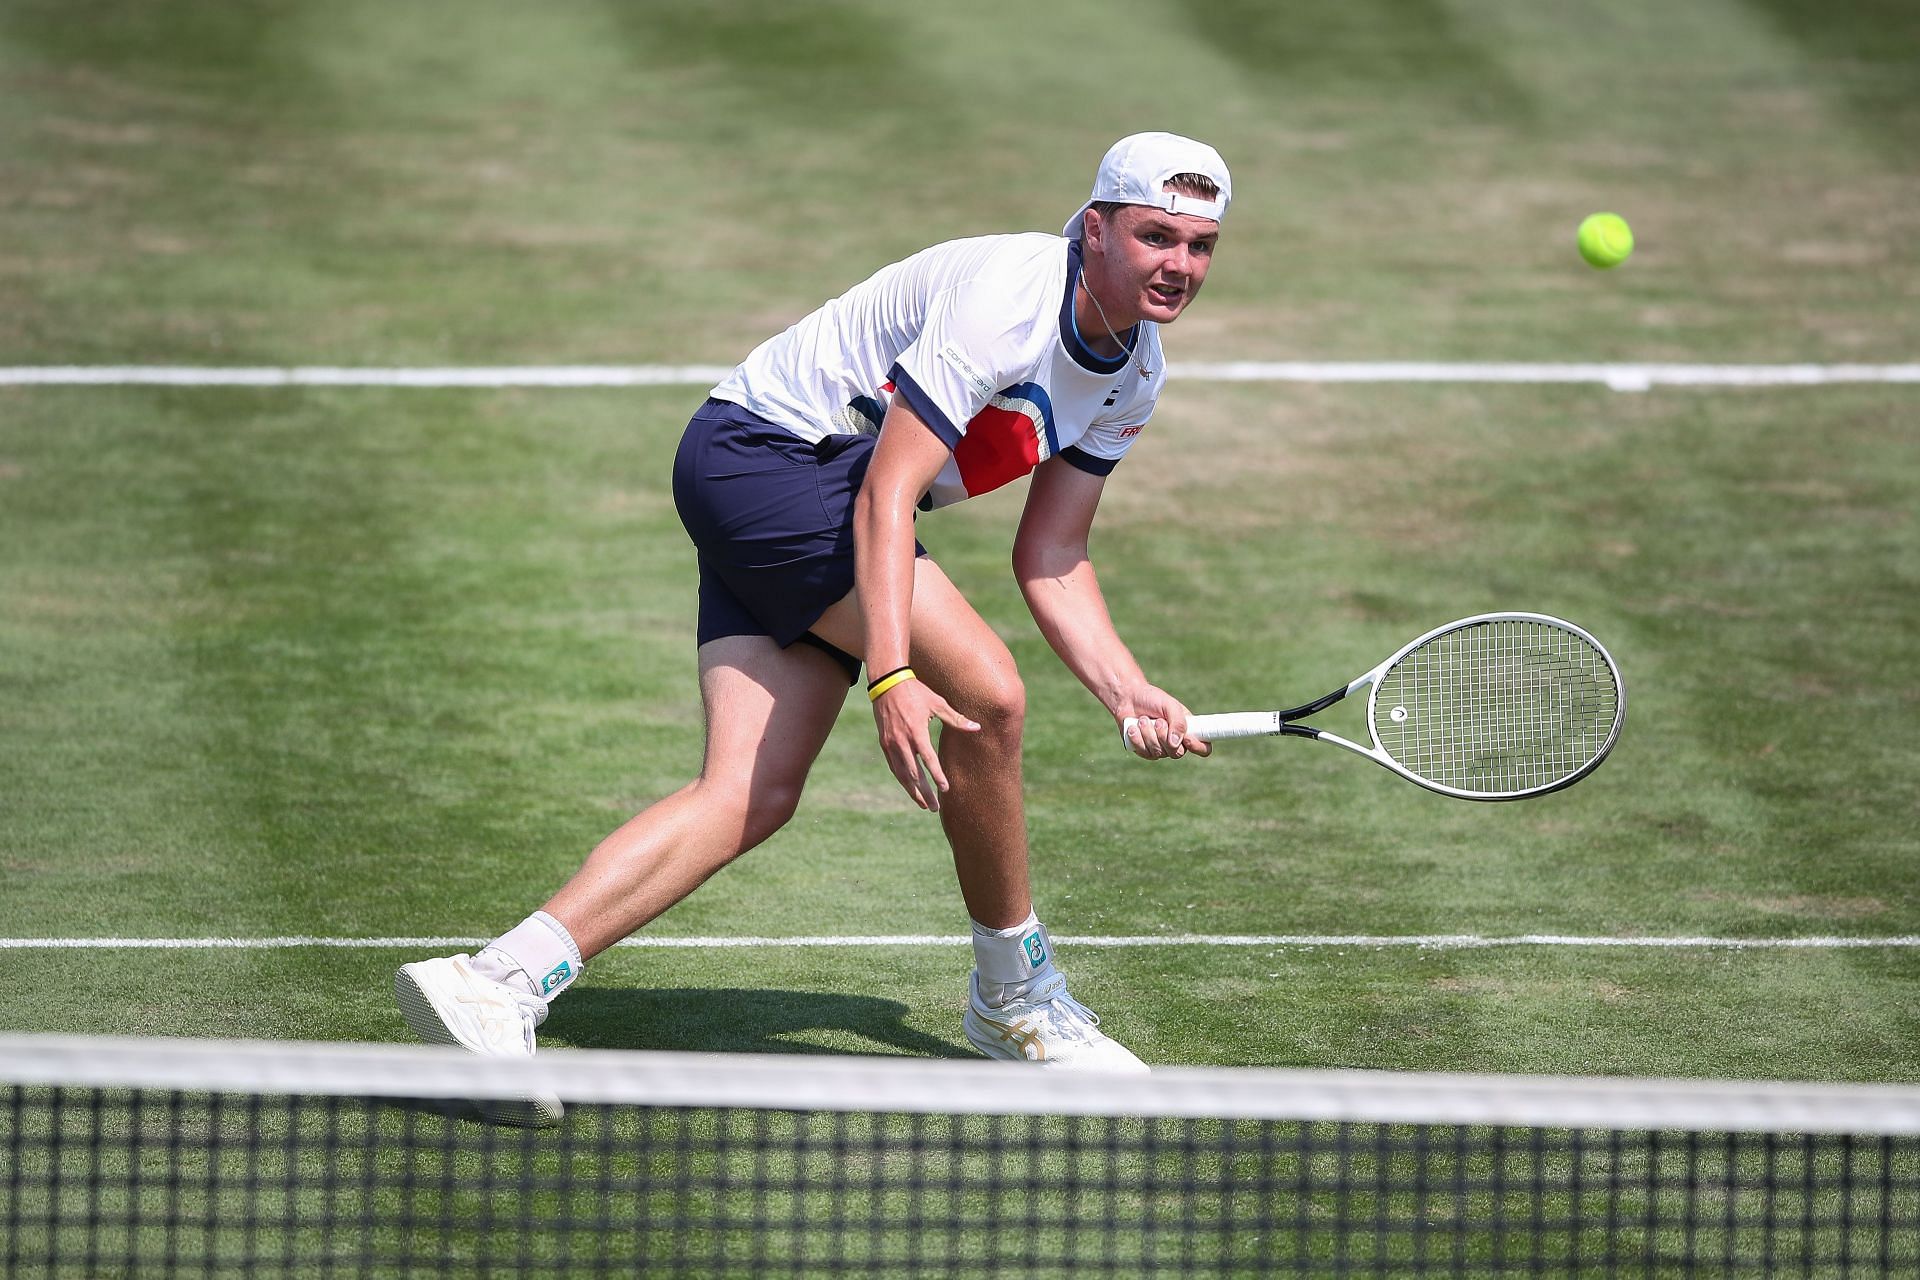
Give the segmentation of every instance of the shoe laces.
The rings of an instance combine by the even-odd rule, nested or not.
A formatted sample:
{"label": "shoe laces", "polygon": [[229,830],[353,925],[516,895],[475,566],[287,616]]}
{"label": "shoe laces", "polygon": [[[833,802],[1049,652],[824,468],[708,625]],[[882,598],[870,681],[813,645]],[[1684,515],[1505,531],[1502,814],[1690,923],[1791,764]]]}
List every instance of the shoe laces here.
{"label": "shoe laces", "polygon": [[531,1056],[535,1050],[535,1030],[539,1020],[535,1007],[539,1002],[511,991],[477,974],[472,974],[472,981],[454,997],[474,1015],[479,1037],[489,1053],[501,1056]]}
{"label": "shoe laces", "polygon": [[1100,1021],[1099,1016],[1072,997],[1068,990],[1064,974],[1056,973],[1033,990],[999,1011],[1003,1013],[1017,1006],[1029,1006],[1034,1017],[1045,1023],[1049,1032],[1058,1039],[1089,1042],[1102,1038],[1096,1029]]}

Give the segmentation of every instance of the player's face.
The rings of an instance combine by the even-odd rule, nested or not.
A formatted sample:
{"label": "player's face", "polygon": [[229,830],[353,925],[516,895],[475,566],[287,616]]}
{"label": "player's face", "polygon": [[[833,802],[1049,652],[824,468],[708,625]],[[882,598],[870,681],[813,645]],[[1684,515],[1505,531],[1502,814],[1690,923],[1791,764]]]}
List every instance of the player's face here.
{"label": "player's face", "polygon": [[1220,228],[1218,221],[1192,215],[1175,214],[1144,206],[1126,206],[1114,211],[1089,237],[1091,248],[1102,252],[1107,266],[1104,295],[1110,292],[1132,315],[1124,322],[1117,314],[1111,317],[1117,326],[1142,319],[1164,324],[1177,318],[1198,292],[1207,275]]}

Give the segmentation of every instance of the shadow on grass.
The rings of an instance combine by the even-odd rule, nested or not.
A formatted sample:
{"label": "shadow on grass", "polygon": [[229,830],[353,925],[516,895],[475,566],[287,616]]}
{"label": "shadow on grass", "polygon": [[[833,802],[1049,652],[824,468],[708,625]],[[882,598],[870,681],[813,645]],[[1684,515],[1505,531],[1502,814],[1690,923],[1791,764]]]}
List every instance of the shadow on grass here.
{"label": "shadow on grass", "polygon": [[[976,1056],[966,1047],[918,1031],[906,1024],[907,1004],[874,996],[767,989],[588,989],[572,991],[554,1006],[542,1036],[578,1048],[808,1054],[859,1054],[864,1049],[822,1047],[813,1033],[854,1036],[872,1043],[876,1052],[892,1051],[925,1058],[967,1058]],[[960,1017],[956,1008],[953,1021],[957,1037]]]}
{"label": "shadow on grass", "polygon": [[[923,1058],[975,1058],[972,1050],[913,1029],[903,1020],[909,1006],[900,1001],[871,996],[768,989],[589,989],[573,991],[555,1005],[541,1032],[541,1044],[590,1049],[849,1055],[892,1053]],[[482,1105],[466,1100],[382,1097],[368,1100],[383,1108],[451,1120],[484,1121]],[[869,1047],[829,1047],[815,1043],[823,1031],[835,1038],[850,1035],[869,1042]]]}

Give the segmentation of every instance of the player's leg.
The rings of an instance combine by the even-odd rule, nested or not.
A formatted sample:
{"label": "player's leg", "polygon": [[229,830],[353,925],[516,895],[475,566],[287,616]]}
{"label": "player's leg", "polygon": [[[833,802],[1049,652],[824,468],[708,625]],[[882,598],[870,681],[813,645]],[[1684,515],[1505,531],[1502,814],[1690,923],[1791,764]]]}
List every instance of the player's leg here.
{"label": "player's leg", "polygon": [[[579,976],[587,960],[669,908],[726,863],[772,834],[790,818],[809,771],[846,696],[846,668],[808,644],[781,649],[766,636],[730,636],[709,641],[700,649],[701,687],[709,733],[698,779],[642,812],[605,839],[547,906],[479,952],[410,963],[396,973],[396,995],[407,1024],[428,1043],[456,1044],[492,1056],[530,1056],[550,1002]],[[482,1106],[491,1117],[510,1124],[555,1124],[563,1112],[558,1098],[537,1095]]]}
{"label": "player's leg", "polygon": [[730,636],[709,641],[700,648],[700,681],[707,728],[706,747],[700,777],[630,820],[604,840],[543,910],[563,924],[587,959],[640,928],[686,896],[729,861],[768,838],[790,819],[812,766],[846,698],[846,670],[820,649],[801,643],[782,649],[766,636]]}
{"label": "player's leg", "polygon": [[[976,733],[941,732],[937,748],[952,789],[941,798],[940,820],[952,848],[963,899],[973,919],[996,929],[1018,925],[1031,911],[1021,755],[1026,696],[1013,658],[1000,638],[929,557],[916,559],[909,657],[916,672],[954,706],[982,725]],[[836,604],[814,625],[814,633],[855,654],[865,642],[857,591]]]}
{"label": "player's leg", "polygon": [[[1099,1019],[1073,999],[1053,959],[1050,939],[1032,907],[1021,757],[1026,713],[1025,691],[1010,651],[934,562],[924,556],[917,560],[910,628],[910,660],[916,672],[953,705],[982,726],[975,734],[942,730],[937,748],[951,789],[941,797],[940,818],[953,853],[962,894],[973,923],[975,962],[965,1029],[970,1042],[989,1056],[1121,1071],[1146,1070],[1135,1056],[1097,1029]],[[858,653],[864,632],[856,592],[838,603],[814,625],[815,632],[841,648]]]}
{"label": "player's leg", "polygon": [[[858,669],[857,659],[798,642],[823,603],[843,593],[853,574],[844,529],[852,485],[853,452],[825,450],[711,399],[693,415],[674,458],[673,483],[675,506],[697,551],[701,688],[708,733],[702,770],[698,779],[636,816],[598,846],[571,880],[541,909],[477,954],[403,965],[395,989],[407,1021],[424,1039],[462,1044],[483,1053],[529,1055],[549,1001],[579,977],[586,960],[666,910],[724,864],[784,825]],[[839,495],[838,513],[825,501],[830,491]]]}

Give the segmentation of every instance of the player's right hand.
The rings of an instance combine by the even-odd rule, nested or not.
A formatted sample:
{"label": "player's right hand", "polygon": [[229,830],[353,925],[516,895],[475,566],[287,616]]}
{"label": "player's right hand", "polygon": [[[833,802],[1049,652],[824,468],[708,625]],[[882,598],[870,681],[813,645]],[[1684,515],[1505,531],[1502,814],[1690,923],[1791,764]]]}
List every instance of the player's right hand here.
{"label": "player's right hand", "polygon": [[1211,744],[1188,730],[1191,714],[1182,702],[1154,686],[1145,686],[1127,702],[1125,711],[1120,713],[1123,742],[1135,754],[1147,759],[1179,759],[1188,754],[1204,757],[1211,754]]}
{"label": "player's right hand", "polygon": [[896,779],[921,809],[938,812],[940,794],[950,789],[928,727],[935,718],[953,729],[976,733],[981,726],[952,707],[940,695],[918,679],[910,679],[887,690],[873,704],[880,747]]}

